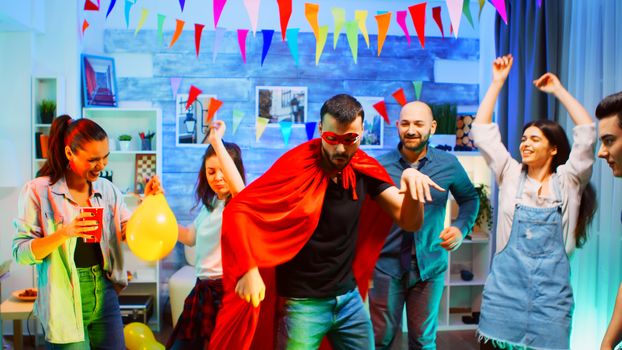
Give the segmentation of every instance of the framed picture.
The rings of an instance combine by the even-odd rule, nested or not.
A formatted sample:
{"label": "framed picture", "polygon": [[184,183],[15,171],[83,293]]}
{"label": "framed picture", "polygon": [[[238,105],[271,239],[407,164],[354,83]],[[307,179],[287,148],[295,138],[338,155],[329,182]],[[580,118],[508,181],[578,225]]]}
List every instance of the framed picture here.
{"label": "framed picture", "polygon": [[256,86],[256,116],[268,119],[270,124],[277,125],[282,121],[290,121],[296,124],[304,124],[307,119],[307,87],[275,86]]}
{"label": "framed picture", "polygon": [[364,132],[361,139],[360,148],[382,148],[384,144],[384,120],[380,114],[375,109],[372,105],[384,99],[381,97],[358,96],[354,97],[362,104],[365,113],[364,122]]}
{"label": "framed picture", "polygon": [[143,194],[146,185],[148,181],[152,176],[156,175],[156,159],[157,159],[155,154],[136,154],[135,163],[135,173],[134,192],[137,194]]}
{"label": "framed picture", "polygon": [[117,87],[116,82],[114,59],[110,57],[95,56],[89,55],[81,55],[83,103],[84,107],[102,106],[109,107],[116,107],[118,104]]}
{"label": "framed picture", "polygon": [[[209,130],[209,126],[207,122],[208,114],[208,110],[211,98],[216,98],[216,95],[204,94],[199,95],[188,109],[186,109],[188,94],[178,94],[176,101],[176,146],[187,147],[207,147],[208,144],[207,137]],[[215,114],[213,119],[217,119],[217,114]]]}

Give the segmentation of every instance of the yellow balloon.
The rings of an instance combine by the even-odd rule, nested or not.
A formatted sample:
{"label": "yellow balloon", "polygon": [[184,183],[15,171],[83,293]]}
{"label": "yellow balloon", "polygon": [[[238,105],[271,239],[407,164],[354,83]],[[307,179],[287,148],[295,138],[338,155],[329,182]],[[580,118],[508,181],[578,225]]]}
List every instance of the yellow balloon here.
{"label": "yellow balloon", "polygon": [[149,327],[143,323],[137,322],[127,324],[124,328],[124,336],[127,349],[132,350],[140,350],[142,345],[147,342],[155,341],[154,335]]}
{"label": "yellow balloon", "polygon": [[130,249],[137,257],[147,261],[153,261],[158,260],[168,255],[175,245],[178,237],[178,228],[176,219],[163,194],[159,194],[154,196],[147,196],[133,214],[127,224],[126,231],[127,242]]}
{"label": "yellow balloon", "polygon": [[165,350],[165,346],[155,340],[145,340],[140,347],[139,350]]}

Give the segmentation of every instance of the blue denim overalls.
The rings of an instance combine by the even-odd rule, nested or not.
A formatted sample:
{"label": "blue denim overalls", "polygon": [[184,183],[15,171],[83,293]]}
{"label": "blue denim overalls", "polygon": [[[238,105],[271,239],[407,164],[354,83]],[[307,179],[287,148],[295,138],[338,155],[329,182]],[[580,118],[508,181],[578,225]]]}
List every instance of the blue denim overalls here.
{"label": "blue denim overalls", "polygon": [[[504,249],[494,257],[492,269],[485,285],[478,331],[484,339],[539,349],[569,349],[569,343],[573,303],[573,295],[569,280],[570,267],[563,240],[561,198],[557,176],[553,174],[551,184],[555,195],[560,204],[556,207],[546,208],[528,207],[521,204],[516,204],[509,241]],[[522,195],[526,175],[523,171],[516,197],[518,203]]]}

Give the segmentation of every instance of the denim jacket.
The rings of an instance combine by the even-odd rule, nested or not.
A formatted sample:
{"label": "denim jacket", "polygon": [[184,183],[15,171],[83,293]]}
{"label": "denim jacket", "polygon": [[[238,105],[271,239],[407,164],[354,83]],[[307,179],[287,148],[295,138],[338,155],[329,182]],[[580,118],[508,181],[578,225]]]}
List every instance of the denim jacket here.
{"label": "denim jacket", "polygon": [[[58,230],[61,223],[70,223],[79,213],[80,206],[72,199],[64,177],[51,186],[48,177],[40,177],[26,183],[20,194],[18,205],[18,216],[14,221],[15,233],[12,245],[12,256],[20,264],[35,264],[38,278],[38,295],[34,307],[34,313],[41,322],[48,342],[57,343],[67,343],[83,341],[84,336],[79,278],[73,257],[77,238],[69,238],[65,243],[41,260],[37,260],[33,254],[31,246],[34,239],[47,236]],[[130,215],[119,190],[108,180],[101,178],[92,184],[92,192],[90,196],[91,206],[104,207],[102,240],[100,244],[103,257],[103,269],[118,291],[127,285],[127,277],[123,267],[122,243],[125,225]]]}
{"label": "denim jacket", "polygon": [[[424,205],[424,220],[423,227],[415,233],[413,243],[420,275],[422,280],[430,280],[443,274],[447,268],[448,260],[448,252],[440,246],[441,240],[439,236],[444,227],[446,204],[450,191],[459,205],[459,214],[457,220],[452,224],[461,230],[464,236],[470,232],[475,221],[479,207],[479,199],[474,187],[464,169],[456,157],[452,154],[432,147],[428,147],[426,156],[419,161],[419,171],[428,176],[436,183],[447,191],[445,193],[431,188],[432,201]],[[403,238],[414,233],[405,231],[398,226],[394,224],[386,240],[377,263],[376,268],[395,278],[401,278],[406,271],[400,262],[401,246]],[[402,172],[412,165],[403,158],[400,152],[401,144],[396,149],[379,157],[379,161],[385,168],[395,183],[399,185]]]}

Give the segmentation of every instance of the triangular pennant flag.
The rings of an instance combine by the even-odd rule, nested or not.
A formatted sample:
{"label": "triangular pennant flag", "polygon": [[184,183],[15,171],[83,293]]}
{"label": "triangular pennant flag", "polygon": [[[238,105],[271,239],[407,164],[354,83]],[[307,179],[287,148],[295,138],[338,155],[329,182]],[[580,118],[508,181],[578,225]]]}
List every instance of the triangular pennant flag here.
{"label": "triangular pennant flag", "polygon": [[334,20],[333,43],[333,47],[335,50],[337,43],[338,39],[342,29],[345,23],[345,9],[343,8],[332,8],[331,10]]}
{"label": "triangular pennant flag", "polygon": [[316,46],[315,59],[316,67],[319,63],[319,60],[323,51],[327,39],[328,31],[328,25],[324,25],[319,28],[319,32],[318,36],[319,36],[316,42]]}
{"label": "triangular pennant flag", "polygon": [[186,103],[185,109],[188,110],[190,107],[195,101],[200,94],[203,91],[193,85],[191,85],[189,91],[188,95],[188,99]]}
{"label": "triangular pennant flag", "polygon": [[306,122],[305,125],[307,137],[308,141],[309,140],[313,139],[314,134],[316,130],[316,128],[317,122]]}
{"label": "triangular pennant flag", "polygon": [[494,6],[506,25],[507,25],[508,21],[507,20],[507,16],[505,0],[490,0],[493,5]]}
{"label": "triangular pennant flag", "polygon": [[170,79],[170,83],[173,96],[175,98],[176,96],[181,83],[182,78],[178,77],[173,77],[171,78]]}
{"label": "triangular pennant flag", "polygon": [[260,0],[244,0],[244,5],[248,14],[251,24],[251,26],[253,33],[254,36],[258,28],[257,27],[259,10]]}
{"label": "triangular pennant flag", "polygon": [[282,41],[285,41],[287,28],[291,16],[292,10],[292,0],[277,0],[278,5],[279,9],[280,21],[280,25],[282,37]]}
{"label": "triangular pennant flag", "polygon": [[204,26],[203,24],[195,23],[195,48],[197,59],[199,56],[200,51],[200,47],[202,32]]}
{"label": "triangular pennant flag", "polygon": [[409,32],[406,23],[406,18],[407,12],[405,11],[397,11],[397,22],[398,24],[402,29],[407,39],[408,44],[410,45],[411,41]]}
{"label": "triangular pennant flag", "polygon": [[215,115],[215,114],[220,108],[223,104],[223,102],[217,99],[212,97],[209,101],[207,115],[207,124],[210,125]]}
{"label": "triangular pennant flag", "polygon": [[450,35],[453,35],[454,30],[453,32],[453,27],[451,23],[450,24]]}
{"label": "triangular pennant flag", "polygon": [[480,19],[484,4],[486,3],[486,0],[479,0],[479,10],[478,19]]}
{"label": "triangular pennant flag", "polygon": [[84,11],[99,11],[99,3],[97,4],[94,3],[90,0],[86,0],[84,6]]}
{"label": "triangular pennant flag", "polygon": [[182,33],[185,23],[184,21],[180,19],[176,19],[176,28],[172,39],[169,45],[169,48],[173,46],[178,39]]}
{"label": "triangular pennant flag", "polygon": [[392,95],[401,106],[402,106],[406,105],[407,101],[405,96],[403,88],[399,88],[399,89],[395,91]]}
{"label": "triangular pennant flag", "polygon": [[134,36],[135,35],[136,36],[138,32],[142,29],[147,18],[149,13],[149,10],[145,8],[142,8],[141,13],[141,18],[140,16],[139,22],[135,30]]}
{"label": "triangular pennant flag", "polygon": [[374,104],[373,105],[374,109],[381,115],[387,124],[390,124],[390,122],[387,111],[385,102],[386,101],[382,100]]}
{"label": "triangular pennant flag", "polygon": [[441,14],[441,6],[437,6],[437,7],[432,8],[432,16],[437,25],[441,32],[442,36],[443,39],[444,37],[444,32]]}
{"label": "triangular pennant flag", "polygon": [[368,32],[366,26],[366,22],[368,14],[368,10],[356,10],[355,13],[355,19],[357,22],[360,30],[364,37],[367,47],[368,49],[370,44],[369,41],[369,37]]}
{"label": "triangular pennant flag", "polygon": [[287,31],[286,35],[287,39],[287,44],[293,57],[295,61],[295,65],[298,66],[299,62],[299,58],[298,39],[299,28],[288,28]]}
{"label": "triangular pennant flag", "polygon": [[182,12],[184,11],[185,1],[186,0],[179,0],[180,5],[181,9],[181,13]]}
{"label": "triangular pennant flag", "polygon": [[258,142],[265,130],[269,121],[269,119],[260,117],[256,117],[256,142]]}
{"label": "triangular pennant flag", "polygon": [[235,135],[239,126],[240,125],[243,118],[244,118],[244,114],[242,111],[238,110],[233,110],[233,118],[232,116],[233,122],[233,129],[232,134]]}
{"label": "triangular pennant flag", "polygon": [[[307,3],[305,3],[305,16],[307,20],[311,26],[315,37],[317,42],[320,33],[318,19],[319,8],[319,4]],[[317,48],[317,43],[316,46]]]}
{"label": "triangular pennant flag", "polygon": [[106,15],[106,17],[107,19],[109,15],[113,9],[116,3],[116,0],[111,0],[111,1],[108,8]]}
{"label": "triangular pennant flag", "polygon": [[125,16],[126,28],[129,28],[130,11],[132,7],[134,4],[134,2],[129,0],[126,0],[125,3]]}
{"label": "triangular pennant flag", "polygon": [[355,64],[357,64],[358,50],[358,24],[356,20],[354,21],[348,21],[346,24],[346,29],[347,37],[348,41]]}
{"label": "triangular pennant flag", "polygon": [[213,0],[213,4],[214,24],[214,28],[216,29],[218,25],[219,20],[227,0]]}
{"label": "triangular pennant flag", "polygon": [[449,12],[450,20],[454,37],[457,38],[461,20],[462,14],[463,4],[463,0],[446,0],[446,4],[448,8]]}
{"label": "triangular pennant flag", "polygon": [[157,34],[159,42],[161,45],[163,42],[163,26],[166,16],[167,15],[159,14],[157,16]]}
{"label": "triangular pennant flag", "polygon": [[263,45],[262,52],[261,65],[263,66],[265,59],[270,48],[274,32],[274,30],[264,30],[266,29],[262,30],[263,36]]}
{"label": "triangular pennant flag", "polygon": [[378,51],[377,55],[380,56],[388,31],[390,25],[391,15],[390,11],[385,13],[381,14],[375,16],[378,26],[378,37],[377,35],[378,43]]}
{"label": "triangular pennant flag", "polygon": [[408,8],[410,12],[415,28],[418,37],[422,48],[426,47],[425,46],[425,27],[426,11],[426,7],[427,3],[426,2],[411,6]]}
{"label": "triangular pennant flag", "polygon": [[419,100],[421,95],[422,87],[422,81],[413,81],[413,83],[415,91],[416,99]]}
{"label": "triangular pennant flag", "polygon": [[214,38],[214,46],[212,54],[212,62],[215,62],[218,53],[225,34],[226,32],[226,28],[218,27],[215,29]]}
{"label": "triangular pennant flag", "polygon": [[464,0],[463,5],[462,13],[464,14],[470,24],[472,28],[474,28],[474,24],[471,12],[470,5],[470,0]]}
{"label": "triangular pennant flag", "polygon": [[85,19],[84,18],[81,30],[82,34],[83,36],[85,31],[89,26],[89,22]]}
{"label": "triangular pennant flag", "polygon": [[286,146],[288,145],[292,130],[292,125],[294,124],[290,121],[283,121],[279,122],[281,132],[284,142]]}
{"label": "triangular pennant flag", "polygon": [[248,29],[239,29],[237,30],[238,38],[238,43],[240,50],[241,55],[244,63],[246,63],[246,41],[247,35],[249,31]]}

